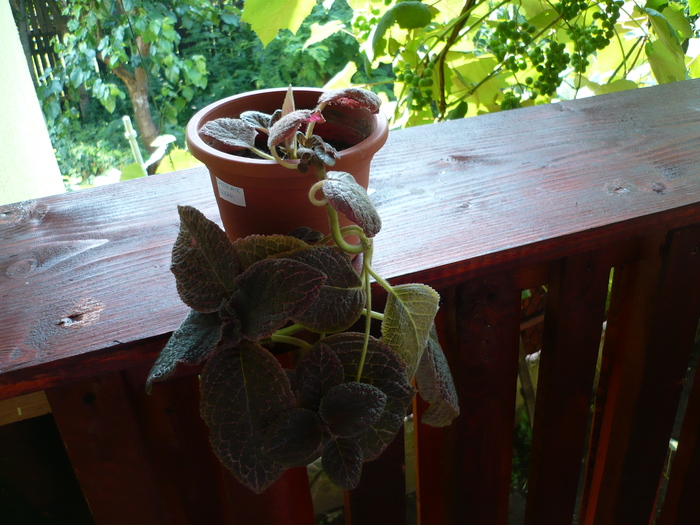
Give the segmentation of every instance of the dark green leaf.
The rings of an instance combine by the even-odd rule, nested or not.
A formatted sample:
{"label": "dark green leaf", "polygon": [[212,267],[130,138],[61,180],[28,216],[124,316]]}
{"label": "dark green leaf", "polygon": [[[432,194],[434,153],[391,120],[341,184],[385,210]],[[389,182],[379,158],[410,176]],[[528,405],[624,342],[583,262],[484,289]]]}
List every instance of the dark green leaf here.
{"label": "dark green leaf", "polygon": [[314,411],[306,409],[294,408],[282,414],[273,422],[268,427],[263,448],[269,457],[288,468],[307,465],[317,459],[321,454],[322,447],[323,431],[320,420]]}
{"label": "dark green leaf", "polygon": [[355,442],[346,438],[338,438],[328,442],[324,447],[322,457],[322,465],[325,472],[329,479],[341,488],[348,490],[354,489],[359,482],[363,463],[362,452],[359,445]]}
{"label": "dark green leaf", "polygon": [[288,252],[306,248],[308,245],[300,239],[290,236],[280,235],[271,235],[267,236],[257,235],[251,235],[234,241],[234,246],[241,262],[242,269],[244,270],[256,262],[271,257]]}
{"label": "dark green leaf", "polygon": [[421,418],[422,423],[435,427],[448,426],[460,413],[457,394],[449,366],[438,340],[436,331],[433,325],[427,344],[416,373],[416,382],[419,394],[430,405]]}
{"label": "dark green leaf", "polygon": [[377,211],[364,188],[358,184],[350,173],[332,171],[328,173],[323,185],[322,190],[330,206],[339,213],[343,213],[347,218],[362,228],[368,238],[374,236],[381,230],[381,220]]}
{"label": "dark green leaf", "polygon": [[317,297],[326,278],[322,272],[304,263],[282,257],[281,259],[265,259],[257,262],[244,271],[236,280],[237,289],[230,304],[238,314],[241,322],[241,334],[251,340],[258,340],[267,337],[286,324],[289,320],[302,314]]}
{"label": "dark green leaf", "polygon": [[[401,427],[407,410],[416,392],[407,380],[405,362],[398,354],[375,338],[370,339],[361,378],[361,382],[375,386],[387,395],[387,401],[385,409],[379,420],[364,432],[352,437],[360,443],[364,459],[369,460],[376,458],[391,442]],[[338,356],[344,368],[346,382],[355,381],[362,353],[364,335],[359,333],[342,333],[328,337],[323,340]]]}
{"label": "dark green leaf", "polygon": [[171,269],[176,279],[177,290],[183,302],[193,309],[204,313],[218,311],[223,300],[230,297],[235,288],[234,282],[239,272],[239,262],[232,244],[222,229],[194,208],[189,206],[178,206],[181,221],[180,230],[172,252],[172,262]]}
{"label": "dark green leaf", "polygon": [[388,345],[404,359],[407,365],[407,371],[409,378],[413,377],[423,352],[425,348],[429,333],[439,306],[439,296],[436,291],[428,286],[420,284],[407,284],[394,287],[388,297],[382,325],[382,342]]}
{"label": "dark green leaf", "polygon": [[292,318],[298,323],[313,331],[324,333],[337,332],[344,330],[357,321],[365,305],[366,295],[359,274],[354,270],[348,257],[334,249],[324,246],[318,246],[299,250],[285,256],[291,259],[307,264],[326,275],[326,280],[320,290],[318,295],[311,305],[300,315]]}
{"label": "dark green leaf", "polygon": [[177,330],[173,333],[168,342],[159,355],[149,374],[146,384],[146,389],[149,393],[153,382],[164,380],[174,372],[178,363],[189,365],[197,365],[207,358],[213,351],[221,336],[221,320],[216,313],[204,314],[191,310],[186,318]]}
{"label": "dark green leaf", "polygon": [[333,387],[323,396],[318,414],[326,424],[333,435],[347,437],[353,436],[365,430],[379,420],[384,411],[387,400],[386,394],[376,387],[365,383],[350,382]]}
{"label": "dark green leaf", "polygon": [[202,371],[200,408],[202,416],[210,429],[210,440],[215,453],[222,463],[229,468],[238,480],[256,493],[260,493],[272,484],[285,470],[284,466],[268,457],[261,448],[269,425],[294,406],[294,398],[287,376],[278,361],[267,350],[254,343],[244,342],[238,347],[219,351],[207,361]]}
{"label": "dark green leaf", "polygon": [[300,406],[316,411],[318,410],[323,396],[333,387],[342,383],[344,379],[343,367],[337,355],[321,340],[309,351],[304,356],[298,366],[292,382],[296,390]]}

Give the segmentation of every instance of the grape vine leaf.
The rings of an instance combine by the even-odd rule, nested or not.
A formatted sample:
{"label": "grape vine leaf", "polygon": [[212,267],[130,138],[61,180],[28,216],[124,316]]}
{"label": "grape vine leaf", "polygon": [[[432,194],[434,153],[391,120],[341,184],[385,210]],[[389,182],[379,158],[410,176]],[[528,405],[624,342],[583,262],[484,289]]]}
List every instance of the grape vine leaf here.
{"label": "grape vine leaf", "polygon": [[320,417],[328,426],[331,433],[336,436],[349,437],[358,434],[377,422],[383,413],[387,402],[387,395],[375,386],[364,383],[354,382],[339,384],[332,388],[323,396],[319,410]]}
{"label": "grape vine leaf", "polygon": [[172,335],[159,355],[149,373],[146,384],[146,391],[150,393],[153,382],[164,380],[174,372],[178,363],[193,365],[199,364],[213,352],[221,336],[221,320],[217,313],[202,313],[191,310],[180,326]]}
{"label": "grape vine leaf", "polygon": [[372,48],[374,57],[381,55],[386,41],[384,37],[389,28],[396,24],[403,29],[418,29],[426,26],[431,22],[433,15],[428,6],[419,1],[405,1],[399,3],[384,13],[384,14],[377,24],[372,39]]}
{"label": "grape vine leaf", "polygon": [[319,419],[315,411],[301,408],[294,408],[283,413],[273,422],[269,426],[266,433],[263,449],[268,456],[288,468],[307,465],[315,460],[321,455],[323,436],[323,430]]}
{"label": "grape vine leaf", "polygon": [[362,468],[363,458],[359,444],[351,439],[345,438],[337,438],[327,442],[323,449],[322,460],[322,466],[329,479],[338,486],[346,490],[350,490],[356,487],[359,482]]}
{"label": "grape vine leaf", "polygon": [[250,340],[259,340],[269,336],[293,318],[302,314],[317,297],[326,278],[324,273],[302,262],[284,258],[279,259],[266,259],[256,262],[239,275],[235,283],[237,288],[231,300],[231,306],[238,315],[241,325],[241,335]]}
{"label": "grape vine leaf", "polygon": [[235,289],[234,282],[240,271],[239,260],[232,244],[222,229],[196,209],[189,206],[178,206],[181,221],[179,234],[173,247],[171,269],[176,279],[177,290],[183,302],[192,309],[205,313],[215,312],[219,310],[223,299],[229,298]]}
{"label": "grape vine leaf", "polygon": [[388,297],[383,320],[381,341],[398,353],[406,361],[408,378],[413,378],[426,345],[429,333],[439,306],[439,294],[427,285],[419,284],[407,284],[394,287]]}
{"label": "grape vine leaf", "polygon": [[296,33],[304,19],[309,15],[316,4],[316,0],[245,0],[241,21],[248,23],[258,36],[264,47],[273,40],[281,29],[289,29],[292,33]]}
{"label": "grape vine leaf", "polygon": [[381,219],[374,205],[371,201],[365,189],[359,185],[351,174],[343,172],[332,171],[327,173],[327,177],[322,186],[322,191],[330,206],[339,213],[343,213],[350,220],[362,228],[367,237],[374,237],[381,230]]}
{"label": "grape vine leaf", "polygon": [[285,257],[307,264],[326,275],[326,279],[313,302],[299,316],[293,316],[294,321],[313,331],[323,333],[338,332],[346,329],[356,322],[365,306],[366,294],[359,274],[354,270],[348,257],[330,247],[318,246],[304,249],[285,255]]}
{"label": "grape vine leaf", "polygon": [[416,382],[419,395],[430,405],[421,418],[422,423],[436,427],[448,426],[460,413],[457,393],[447,360],[438,341],[434,325],[430,331],[426,347],[416,373]]}
{"label": "grape vine leaf", "polygon": [[235,348],[223,348],[208,359],[203,367],[200,386],[201,393],[200,412],[210,429],[210,440],[214,451],[219,459],[234,475],[239,481],[256,493],[261,493],[280,477],[285,469],[283,465],[269,458],[263,449],[264,439],[269,426],[283,414],[294,407],[294,396],[287,376],[279,363],[271,353],[255,343],[244,341]]}

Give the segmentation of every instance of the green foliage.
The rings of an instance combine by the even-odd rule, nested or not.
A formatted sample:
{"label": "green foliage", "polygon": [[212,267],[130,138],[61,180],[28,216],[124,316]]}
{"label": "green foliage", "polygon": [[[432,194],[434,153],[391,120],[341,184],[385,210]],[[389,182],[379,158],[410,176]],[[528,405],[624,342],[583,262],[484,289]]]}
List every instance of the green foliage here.
{"label": "green foliage", "polygon": [[[699,42],[693,25],[700,9],[696,1],[670,2],[663,0],[636,1],[614,0],[561,0],[557,2],[494,0],[442,0],[431,2],[391,0],[348,0],[354,12],[352,24],[342,29],[352,31],[362,50],[361,69],[353,80],[373,85],[393,85],[389,100],[397,100],[393,117],[396,125],[413,125],[501,110],[685,79],[700,76]],[[390,79],[386,77],[387,66],[391,71]]]}

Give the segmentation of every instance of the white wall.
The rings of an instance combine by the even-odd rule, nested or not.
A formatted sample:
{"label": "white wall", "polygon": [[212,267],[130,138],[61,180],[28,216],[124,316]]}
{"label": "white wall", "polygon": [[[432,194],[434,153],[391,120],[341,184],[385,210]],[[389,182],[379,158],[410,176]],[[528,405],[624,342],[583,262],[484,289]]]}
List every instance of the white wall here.
{"label": "white wall", "polygon": [[19,36],[11,11],[9,0],[0,0],[0,73],[0,205],[65,192],[59,170],[30,74],[25,60]]}

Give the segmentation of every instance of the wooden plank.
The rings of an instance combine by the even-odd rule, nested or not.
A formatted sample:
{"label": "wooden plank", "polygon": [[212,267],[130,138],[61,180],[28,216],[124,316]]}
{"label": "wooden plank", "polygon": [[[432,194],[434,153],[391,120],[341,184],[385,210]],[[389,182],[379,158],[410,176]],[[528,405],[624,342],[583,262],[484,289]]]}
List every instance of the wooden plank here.
{"label": "wooden plank", "polygon": [[606,339],[618,346],[614,366],[610,374],[595,461],[590,474],[590,489],[583,504],[582,522],[587,525],[616,523],[647,524],[651,518],[673,424],[700,311],[700,259],[697,248],[700,244],[700,227],[696,226],[670,232],[666,238],[651,237],[645,257],[637,263],[616,269],[615,279],[621,279],[620,294],[611,305],[608,319]]}
{"label": "wooden plank", "polygon": [[230,505],[234,511],[236,525],[260,524],[269,525],[303,525],[315,523],[313,506],[308,485],[308,475],[305,466],[289,470],[276,482],[263,493],[256,495],[237,481],[233,476],[227,473],[225,477],[226,487]]}
{"label": "wooden plank", "polygon": [[466,520],[473,524],[496,525],[507,523],[512,452],[516,383],[518,369],[520,290],[514,287],[510,275],[491,279],[472,281],[443,294],[443,345],[452,371],[460,401],[461,414],[449,428],[431,429],[420,423],[416,425],[416,438],[419,510],[420,523],[424,525],[462,523]]}
{"label": "wooden plank", "polygon": [[698,368],[693,379],[693,385],[686,409],[678,445],[678,449],[673,460],[669,483],[658,520],[656,525],[668,525],[698,523],[700,522],[700,475],[700,368]]}
{"label": "wooden plank", "polygon": [[359,486],[353,490],[345,492],[346,525],[405,525],[407,512],[406,501],[406,490],[404,440],[403,426],[394,440],[378,459],[364,464]]}
{"label": "wooden plank", "polygon": [[46,390],[47,395],[70,460],[96,523],[103,525],[131,523],[176,524],[185,522],[177,520],[164,505],[156,479],[149,463],[123,380],[118,372],[66,387]]}
{"label": "wooden plank", "polygon": [[525,523],[541,525],[560,525],[572,522],[578,489],[600,340],[605,313],[605,307],[610,269],[602,253],[592,253],[564,259],[553,264],[549,285],[538,383]]}
{"label": "wooden plank", "polygon": [[5,400],[0,401],[0,426],[35,417],[50,413],[51,409],[45,394],[42,390],[34,393],[28,394]]}
{"label": "wooden plank", "polygon": [[151,396],[145,393],[146,378],[150,367],[140,367],[122,373],[148,462],[159,489],[161,500],[169,515],[169,523],[192,523],[235,524],[234,511],[229,505],[224,484],[224,473],[209,444],[209,432],[199,413],[199,381],[196,375],[155,384]]}
{"label": "wooden plank", "polygon": [[[694,80],[634,91],[483,116],[393,132],[388,143],[374,161],[371,187],[385,227],[375,240],[375,265],[378,272],[397,283],[417,280],[450,285],[478,274],[522,268],[639,235],[699,221],[700,165],[700,113],[688,110],[700,96],[700,81]],[[8,327],[0,344],[0,397],[4,398],[46,387],[65,359],[76,365],[72,372],[79,372],[81,358],[106,349],[133,352],[137,342],[162,337],[177,326],[187,310],[178,302],[168,264],[178,225],[176,204],[195,205],[215,220],[217,215],[207,171],[198,169],[0,207],[0,314]],[[157,323],[145,316],[158,311]],[[59,361],[59,367],[44,367]],[[576,128],[576,134],[562,132]]]}

